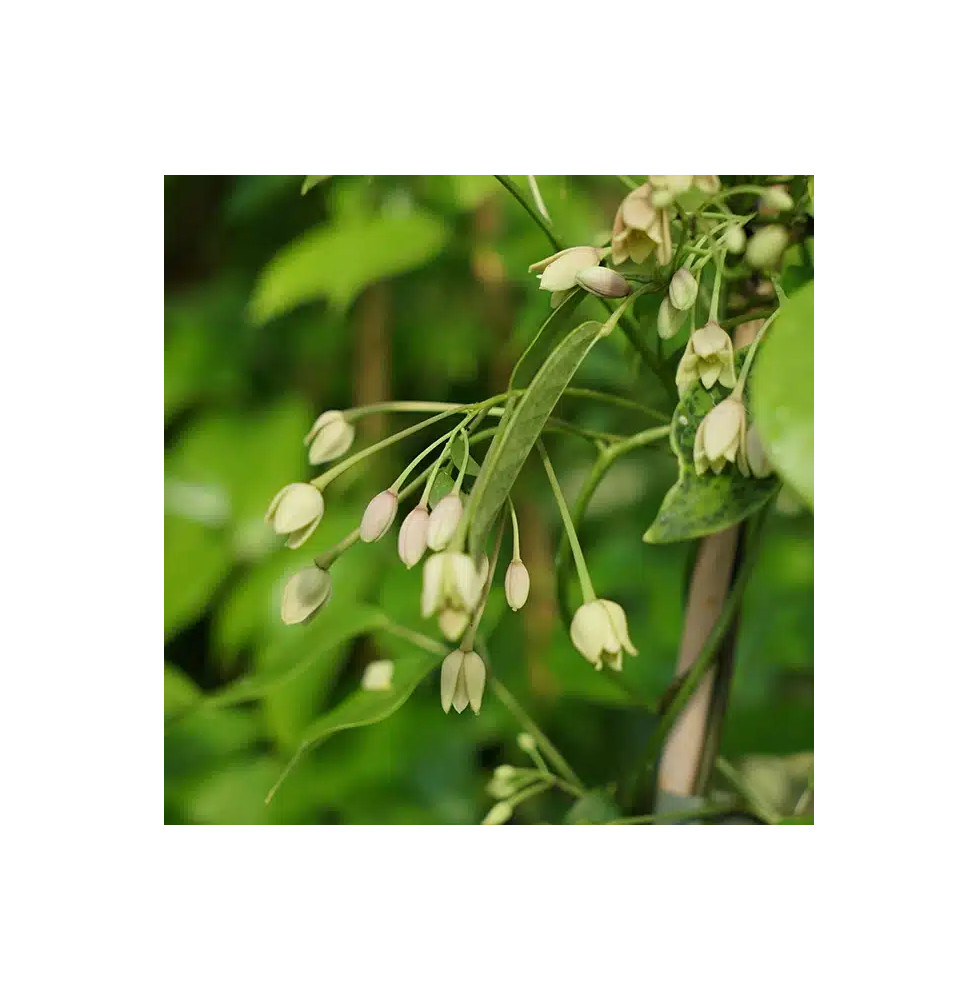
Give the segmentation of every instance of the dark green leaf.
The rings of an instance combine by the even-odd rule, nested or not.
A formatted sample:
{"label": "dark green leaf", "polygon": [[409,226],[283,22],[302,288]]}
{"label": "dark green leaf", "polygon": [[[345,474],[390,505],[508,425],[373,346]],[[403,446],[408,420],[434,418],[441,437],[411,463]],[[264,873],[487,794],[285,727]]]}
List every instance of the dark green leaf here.
{"label": "dark green leaf", "polygon": [[525,392],[519,397],[510,417],[497,433],[472,492],[473,517],[471,526],[470,547],[475,553],[482,550],[486,535],[553,409],[585,357],[602,333],[602,324],[588,320],[576,328],[547,358]]}
{"label": "dark green leaf", "polygon": [[814,283],[810,282],[788,298],[759,350],[756,365],[754,408],[759,431],[771,463],[788,484],[814,509]]}
{"label": "dark green leaf", "polygon": [[[710,471],[698,476],[693,465],[693,446],[697,428],[708,412],[731,392],[718,384],[708,391],[698,382],[681,399],[674,412],[670,434],[670,444],[679,461],[679,478],[664,498],[655,520],[642,538],[649,543],[674,542],[718,532],[741,521],[757,510],[777,491],[779,484],[776,475],[764,478],[744,477],[733,463],[728,463],[719,475]],[[744,401],[750,415],[752,385],[755,372],[752,368],[745,387]],[[738,374],[748,349],[744,348],[735,353],[735,364]]]}
{"label": "dark green leaf", "polygon": [[[461,470],[463,462],[465,458],[465,447],[460,437],[456,437],[452,442],[450,453],[452,461],[457,470]],[[476,476],[481,470],[481,465],[469,454],[468,460],[465,466],[465,475]]]}
{"label": "dark green leaf", "polygon": [[432,508],[442,499],[450,493],[454,487],[454,481],[452,475],[443,468],[436,475],[429,498],[429,501]]}

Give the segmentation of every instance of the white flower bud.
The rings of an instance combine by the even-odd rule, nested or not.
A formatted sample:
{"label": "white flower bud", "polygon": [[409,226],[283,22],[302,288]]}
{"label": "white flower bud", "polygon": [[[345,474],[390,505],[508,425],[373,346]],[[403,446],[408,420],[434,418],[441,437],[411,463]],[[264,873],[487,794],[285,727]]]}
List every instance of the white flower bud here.
{"label": "white flower bud", "polygon": [[517,611],[524,606],[528,598],[530,580],[528,572],[523,562],[515,558],[509,565],[505,574],[504,589],[507,602],[513,611]]}
{"label": "white flower bud", "polygon": [[455,552],[443,552],[430,556],[423,568],[422,591],[422,617],[429,617],[446,609],[472,614],[477,604],[480,594],[479,572],[471,555]]}
{"label": "white flower bud", "polygon": [[336,410],[329,410],[320,415],[304,439],[304,443],[309,446],[309,460],[311,464],[322,464],[333,460],[344,454],[350,447],[354,439],[355,433],[353,426],[348,423],[342,411]]}
{"label": "white flower bud", "polygon": [[761,205],[765,208],[777,213],[777,212],[788,211],[792,209],[794,204],[793,200],[786,190],[781,187],[774,186],[765,190],[761,197]]}
{"label": "white flower bud", "polygon": [[669,296],[665,296],[662,301],[659,308],[657,318],[657,332],[661,339],[666,340],[671,338],[679,331],[686,319],[687,312],[674,308]]}
{"label": "white flower bud", "polygon": [[512,817],[513,813],[511,805],[506,802],[497,802],[490,810],[480,825],[501,825],[506,823]]}
{"label": "white flower bud", "polygon": [[419,505],[412,510],[403,521],[400,530],[398,540],[398,555],[407,568],[413,568],[421,558],[426,548],[429,517],[427,507]]}
{"label": "white flower bud", "polygon": [[360,539],[365,542],[372,542],[383,536],[390,528],[395,518],[398,505],[397,495],[391,489],[376,495],[365,508],[360,525]]}
{"label": "white flower bud", "polygon": [[427,545],[434,551],[440,551],[446,547],[451,540],[461,519],[463,511],[462,501],[456,493],[449,493],[436,504],[431,513],[427,526]]}
{"label": "white flower bud", "polygon": [[746,260],[751,267],[757,270],[767,270],[776,267],[790,240],[788,230],[782,225],[775,224],[764,227],[753,234],[748,241],[746,251]]}
{"label": "white flower bud", "polygon": [[583,268],[576,276],[576,283],[587,291],[602,298],[619,298],[629,294],[630,287],[626,279],[610,268],[598,266]]}
{"label": "white flower bud", "polygon": [[373,691],[387,691],[391,689],[394,667],[392,660],[379,660],[370,663],[365,669],[361,681],[362,690]]}
{"label": "white flower bud", "polygon": [[698,288],[697,280],[687,268],[683,267],[674,274],[670,282],[668,293],[669,299],[674,309],[684,312],[689,310],[694,304],[696,300]]}
{"label": "white flower bud", "polygon": [[473,651],[464,652],[460,649],[452,652],[443,660],[441,676],[441,703],[444,711],[448,712],[453,705],[459,714],[469,705],[477,715],[480,711],[485,684],[486,670],[482,658]]}
{"label": "white flower bud", "polygon": [[626,617],[622,608],[617,603],[598,598],[581,606],[572,619],[570,634],[572,642],[581,654],[599,670],[606,665],[617,671],[622,669],[622,650],[633,656],[637,655],[637,651],[632,644],[628,633]]}
{"label": "white flower bud", "polygon": [[757,478],[765,478],[771,474],[773,470],[763,448],[759,433],[756,424],[752,424],[745,434],[745,444],[743,457],[738,453],[738,466],[744,475],[750,474]]}
{"label": "white flower bud", "polygon": [[680,395],[684,395],[699,379],[707,390],[717,383],[731,389],[736,383],[733,346],[729,335],[715,322],[711,320],[692,334],[677,369],[676,382]]}
{"label": "white flower bud", "polygon": [[331,595],[331,578],[328,572],[315,565],[302,569],[291,577],[286,583],[283,593],[281,605],[281,619],[287,625],[305,622],[322,606],[328,601]]}
{"label": "white flower bud", "polygon": [[568,291],[574,288],[577,272],[600,263],[603,254],[601,249],[587,246],[578,246],[563,250],[543,260],[529,266],[531,272],[540,271],[540,288],[552,292]]}
{"label": "white flower bud", "polygon": [[709,468],[717,475],[727,462],[734,462],[738,454],[738,450],[745,451],[745,431],[746,415],[742,401],[732,395],[722,401],[707,414],[698,426],[694,440],[694,469],[700,476]]}
{"label": "white flower bud", "polygon": [[291,548],[297,548],[314,532],[324,514],[324,499],[319,489],[309,483],[294,483],[286,486],[273,498],[265,516],[265,521],[271,524],[276,533],[287,535],[286,545]]}
{"label": "white flower bud", "polygon": [[528,733],[522,732],[517,737],[517,744],[520,749],[527,753],[533,753],[536,749],[536,741],[532,735]]}
{"label": "white flower bud", "polygon": [[732,225],[723,233],[723,241],[730,253],[738,255],[743,253],[746,245],[746,236],[743,229],[740,225]]}

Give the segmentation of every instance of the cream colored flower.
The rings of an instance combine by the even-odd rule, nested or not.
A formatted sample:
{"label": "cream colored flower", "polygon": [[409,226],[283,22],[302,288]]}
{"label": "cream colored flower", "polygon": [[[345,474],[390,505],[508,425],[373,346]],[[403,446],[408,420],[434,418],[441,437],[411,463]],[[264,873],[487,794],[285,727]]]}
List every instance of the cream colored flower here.
{"label": "cream colored flower", "polygon": [[606,253],[602,249],[588,246],[578,246],[563,250],[529,266],[530,272],[540,272],[540,288],[552,292],[551,305],[554,309],[567,297],[576,286],[576,275],[584,269],[598,265]]}
{"label": "cream colored flower", "polygon": [[606,665],[617,672],[622,669],[623,650],[633,656],[637,655],[637,651],[630,641],[625,614],[621,606],[614,602],[602,599],[597,599],[581,606],[573,616],[570,632],[571,640],[580,653],[599,670]]}
{"label": "cream colored flower", "polygon": [[310,566],[302,569],[291,577],[286,583],[283,593],[280,612],[282,620],[287,625],[305,622],[315,614],[331,597],[331,579],[329,573],[318,566]]}
{"label": "cream colored flower", "polygon": [[297,548],[314,532],[324,514],[324,499],[319,489],[308,483],[294,483],[288,485],[278,492],[271,502],[265,516],[265,521],[271,524],[275,532],[287,536],[286,545],[291,548]]}
{"label": "cream colored flower", "polygon": [[745,453],[746,412],[742,401],[734,394],[724,399],[705,416],[696,430],[693,453],[695,472],[701,476],[708,468],[717,474],[721,472],[725,464],[738,459],[738,453]]}
{"label": "cream colored flower", "polygon": [[441,701],[444,712],[448,712],[453,705],[459,714],[469,705],[476,714],[480,712],[486,677],[486,669],[482,658],[473,651],[464,652],[458,649],[449,654],[443,662],[441,676]]}
{"label": "cream colored flower", "polygon": [[523,562],[518,559],[513,559],[507,569],[504,582],[504,589],[507,602],[512,610],[516,611],[522,608],[528,599],[530,580],[528,572]]}
{"label": "cream colored flower", "polygon": [[662,214],[651,202],[653,191],[650,184],[646,183],[630,192],[623,200],[614,219],[611,243],[611,257],[613,264],[620,265],[630,258],[636,263],[643,263],[663,241]]}
{"label": "cream colored flower", "polygon": [[693,332],[677,369],[676,382],[680,395],[684,395],[699,379],[707,390],[718,382],[722,386],[732,389],[736,382],[733,348],[729,335],[715,322],[709,321],[706,325]]}
{"label": "cream colored flower", "polygon": [[422,616],[426,618],[448,609],[470,615],[477,605],[481,589],[478,570],[471,556],[457,552],[442,552],[431,556],[424,565],[422,587]]}
{"label": "cream colored flower", "polygon": [[322,464],[340,457],[350,448],[355,436],[354,427],[348,423],[342,411],[328,410],[320,415],[303,441],[309,448],[309,460],[311,464]]}
{"label": "cream colored flower", "polygon": [[365,669],[361,681],[362,690],[373,691],[387,691],[391,689],[394,669],[394,663],[390,660],[380,660],[371,662]]}

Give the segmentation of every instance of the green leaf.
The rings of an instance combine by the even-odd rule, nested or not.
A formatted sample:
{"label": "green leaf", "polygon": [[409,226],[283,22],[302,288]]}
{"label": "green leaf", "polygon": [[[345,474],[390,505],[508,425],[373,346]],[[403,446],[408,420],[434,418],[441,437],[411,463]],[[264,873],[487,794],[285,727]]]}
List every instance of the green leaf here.
{"label": "green leaf", "polygon": [[[463,462],[465,458],[465,446],[460,438],[456,437],[452,442],[450,453],[451,459],[456,469],[461,471]],[[469,454],[468,460],[465,466],[465,475],[477,476],[481,469],[481,465]]]}
{"label": "green leaf", "polygon": [[231,565],[230,553],[221,534],[212,528],[167,514],[164,519],[164,639],[168,640],[183,628],[198,618],[222,582]]}
{"label": "green leaf", "polygon": [[323,181],[327,180],[332,175],[310,175],[305,178],[301,188],[300,195],[303,196],[314,187]]}
{"label": "green leaf", "polygon": [[248,309],[253,322],[263,323],[305,302],[325,298],[340,310],[349,305],[363,288],[378,280],[414,269],[434,257],[446,243],[449,235],[443,220],[416,209],[403,216],[340,221],[312,228],[277,254],[260,274]]}
{"label": "green leaf", "polygon": [[394,660],[394,670],[390,689],[386,691],[367,691],[359,689],[335,708],[312,723],[303,733],[303,745],[308,746],[320,742],[337,731],[368,725],[386,719],[402,706],[417,686],[438,664],[438,659],[429,654]]}
{"label": "green leaf", "polygon": [[442,499],[452,491],[454,487],[454,481],[452,476],[446,469],[442,468],[437,472],[429,497],[429,503],[432,508]]}
{"label": "green leaf", "polygon": [[791,816],[781,819],[777,825],[814,825],[814,817],[811,815],[803,815],[801,816]]}
{"label": "green leaf", "polygon": [[603,790],[597,789],[588,792],[574,803],[563,819],[564,824],[602,824],[622,816],[621,812],[611,797]]}
{"label": "green leaf", "polygon": [[[739,522],[760,508],[778,490],[779,482],[774,475],[761,479],[743,476],[734,463],[728,463],[719,475],[708,471],[703,476],[696,473],[693,462],[693,446],[697,428],[704,418],[730,391],[716,384],[708,391],[698,382],[682,398],[674,411],[670,434],[670,444],[679,461],[679,478],[664,497],[655,520],[643,536],[643,540],[650,543],[669,543],[715,533]],[[756,365],[748,375],[744,396],[750,422],[752,386]],[[735,353],[735,365],[738,373],[749,348],[743,348]]]}
{"label": "green leaf", "polygon": [[509,418],[496,434],[473,489],[471,501],[473,516],[470,532],[470,549],[476,553],[482,550],[486,535],[553,409],[587,354],[602,334],[603,325],[594,321],[586,321],[569,334],[543,363],[527,389],[518,399]]}
{"label": "green leaf", "polygon": [[179,714],[198,702],[201,696],[201,692],[195,683],[180,670],[169,664],[164,664],[164,718]]}
{"label": "green leaf", "polygon": [[813,280],[790,296],[758,350],[754,394],[754,409],[760,435],[770,462],[786,482],[806,501],[810,508],[814,509],[814,284]]}

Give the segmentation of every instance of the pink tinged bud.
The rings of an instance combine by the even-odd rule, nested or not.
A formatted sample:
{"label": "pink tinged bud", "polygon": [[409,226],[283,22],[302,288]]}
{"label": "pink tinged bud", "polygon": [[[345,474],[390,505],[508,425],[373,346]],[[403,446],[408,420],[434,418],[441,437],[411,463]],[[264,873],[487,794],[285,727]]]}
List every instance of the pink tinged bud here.
{"label": "pink tinged bud", "polygon": [[445,548],[453,536],[461,519],[463,510],[462,502],[457,494],[449,493],[438,502],[432,511],[427,526],[427,546],[437,552]]}
{"label": "pink tinged bud", "polygon": [[505,576],[504,588],[507,601],[512,610],[517,611],[524,606],[528,598],[530,583],[528,571],[521,560],[515,559],[510,563]]}
{"label": "pink tinged bud", "polygon": [[286,545],[291,548],[297,548],[314,532],[324,514],[324,499],[319,489],[308,483],[294,483],[286,486],[273,498],[265,516],[266,522],[270,523],[276,533],[286,535]]}
{"label": "pink tinged bud", "polygon": [[429,514],[426,506],[417,506],[407,516],[402,523],[398,539],[398,554],[405,566],[410,569],[419,562],[426,548]]}
{"label": "pink tinged bud", "polygon": [[365,542],[372,542],[383,536],[390,528],[394,520],[397,510],[398,502],[396,494],[389,489],[375,496],[368,504],[362,517],[360,528],[360,539]]}
{"label": "pink tinged bud", "polygon": [[575,279],[577,284],[589,292],[603,298],[619,298],[629,294],[630,287],[627,281],[618,273],[608,268],[599,266],[592,266],[585,268],[578,272]]}

